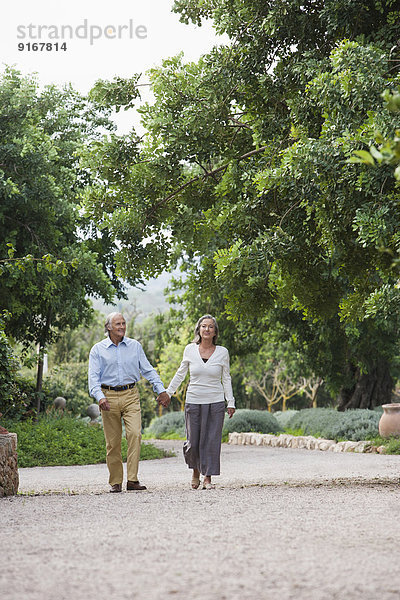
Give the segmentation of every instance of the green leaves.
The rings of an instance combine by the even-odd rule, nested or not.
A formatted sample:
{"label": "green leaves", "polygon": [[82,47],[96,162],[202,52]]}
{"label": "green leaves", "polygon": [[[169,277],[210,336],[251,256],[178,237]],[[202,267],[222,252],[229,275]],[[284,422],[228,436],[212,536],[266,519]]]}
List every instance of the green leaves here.
{"label": "green leaves", "polygon": [[364,150],[358,150],[354,151],[354,156],[353,156],[349,159],[348,160],[349,163],[363,163],[375,166],[375,162],[374,157],[372,154],[372,152],[368,152]]}
{"label": "green leaves", "polygon": [[32,342],[45,345],[66,325],[75,325],[88,317],[91,309],[87,300],[87,294],[101,294],[110,301],[114,290],[110,282],[109,271],[115,267],[112,253],[98,260],[99,253],[89,251],[87,239],[94,236],[99,249],[103,248],[94,226],[91,232],[80,211],[81,194],[89,179],[89,172],[79,165],[78,157],[111,126],[103,109],[84,98],[70,88],[58,89],[52,85],[39,90],[38,82],[32,77],[24,77],[16,71],[7,67],[0,76],[0,237],[0,302],[12,315],[6,325],[6,331],[28,346]]}
{"label": "green leaves", "polygon": [[123,106],[125,111],[133,108],[136,100],[141,97],[137,85],[140,78],[141,74],[137,74],[128,79],[115,76],[112,82],[103,80],[97,80],[89,95],[90,98],[102,106],[115,109],[117,114]]}
{"label": "green leaves", "polygon": [[15,257],[16,250],[12,243],[7,243],[5,247],[8,247],[8,259],[6,258],[0,259],[0,276],[5,273],[11,274],[20,271],[26,271],[28,266],[33,266],[39,274],[44,269],[49,272],[61,273],[65,278],[69,273],[69,269],[76,269],[79,264],[79,260],[75,258],[69,261],[60,260],[49,254],[44,255],[40,258],[36,258],[31,254],[27,254],[20,258]]}
{"label": "green leaves", "polygon": [[[373,316],[372,303],[379,298],[372,291],[396,282],[392,267],[399,249],[398,189],[392,173],[397,166],[393,134],[396,127],[395,115],[382,108],[382,91],[393,87],[394,75],[389,55],[400,34],[390,17],[391,3],[349,2],[304,3],[283,0],[278,2],[222,0],[178,2],[174,5],[184,21],[200,22],[211,15],[219,31],[226,32],[232,42],[215,49],[195,63],[185,64],[181,56],[169,58],[149,73],[155,101],[139,108],[147,135],[132,148],[123,137],[101,141],[96,157],[89,156],[93,186],[85,192],[85,204],[90,215],[118,241],[117,268],[132,282],[182,263],[186,276],[186,299],[190,310],[214,307],[239,326],[251,322],[254,337],[258,321],[268,314],[295,322],[304,336],[311,335],[327,360],[315,361],[336,383],[342,376],[346,360],[362,361],[361,355],[369,356],[379,337],[378,312]],[[123,84],[114,81],[108,89],[116,99],[123,90]],[[365,306],[368,298],[371,304],[367,317]],[[387,99],[394,108],[398,101]]]}

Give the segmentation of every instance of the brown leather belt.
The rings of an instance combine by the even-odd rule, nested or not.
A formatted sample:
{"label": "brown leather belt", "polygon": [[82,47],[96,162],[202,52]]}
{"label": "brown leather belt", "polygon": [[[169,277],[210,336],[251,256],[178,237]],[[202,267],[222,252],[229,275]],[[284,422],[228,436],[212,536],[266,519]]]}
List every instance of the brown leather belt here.
{"label": "brown leather belt", "polygon": [[123,391],[128,389],[132,389],[137,384],[133,383],[132,383],[121,386],[116,386],[116,387],[105,385],[106,384],[101,384],[101,388],[103,389],[115,391]]}

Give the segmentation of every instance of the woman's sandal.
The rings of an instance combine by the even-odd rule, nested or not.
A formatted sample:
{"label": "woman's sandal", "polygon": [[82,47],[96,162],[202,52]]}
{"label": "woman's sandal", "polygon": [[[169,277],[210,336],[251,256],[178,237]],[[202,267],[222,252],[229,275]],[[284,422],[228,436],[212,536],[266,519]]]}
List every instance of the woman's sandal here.
{"label": "woman's sandal", "polygon": [[212,490],[210,489],[215,489],[216,485],[209,482],[205,483],[204,481],[203,483],[203,488],[201,489]]}
{"label": "woman's sandal", "polygon": [[191,488],[194,489],[198,489],[200,485],[200,476],[197,477],[193,476],[192,477],[191,484]]}

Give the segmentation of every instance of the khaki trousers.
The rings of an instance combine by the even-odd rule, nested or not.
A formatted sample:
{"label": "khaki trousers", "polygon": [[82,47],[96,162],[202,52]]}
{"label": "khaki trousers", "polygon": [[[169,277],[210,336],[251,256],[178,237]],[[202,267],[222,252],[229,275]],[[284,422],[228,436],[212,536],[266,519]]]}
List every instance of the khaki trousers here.
{"label": "khaki trousers", "polygon": [[128,481],[138,481],[138,467],[140,455],[141,443],[141,413],[139,393],[136,387],[122,391],[103,390],[104,394],[110,405],[110,411],[101,411],[105,438],[107,455],[106,460],[109,472],[109,485],[122,484],[123,478],[123,467],[121,451],[122,431],[122,426],[121,417],[124,421],[127,443],[127,475]]}

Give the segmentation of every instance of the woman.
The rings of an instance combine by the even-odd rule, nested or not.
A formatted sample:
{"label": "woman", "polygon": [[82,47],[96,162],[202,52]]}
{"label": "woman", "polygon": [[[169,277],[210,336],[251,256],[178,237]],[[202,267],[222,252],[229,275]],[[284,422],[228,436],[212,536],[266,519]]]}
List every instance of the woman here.
{"label": "woman", "polygon": [[189,468],[193,469],[191,487],[196,490],[200,485],[200,473],[204,476],[203,489],[211,489],[215,487],[211,481],[211,476],[220,474],[220,458],[222,431],[225,411],[225,398],[228,403],[227,411],[230,419],[235,411],[235,401],[233,397],[229,367],[229,353],[225,347],[216,345],[218,334],[218,326],[215,318],[210,315],[203,315],[196,324],[194,341],[185,348],[181,364],[166,391],[169,396],[173,395],[179,387],[189,370],[190,378],[186,396],[185,412],[186,432],[187,439],[183,449],[185,460]]}

